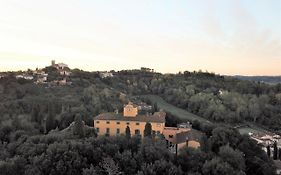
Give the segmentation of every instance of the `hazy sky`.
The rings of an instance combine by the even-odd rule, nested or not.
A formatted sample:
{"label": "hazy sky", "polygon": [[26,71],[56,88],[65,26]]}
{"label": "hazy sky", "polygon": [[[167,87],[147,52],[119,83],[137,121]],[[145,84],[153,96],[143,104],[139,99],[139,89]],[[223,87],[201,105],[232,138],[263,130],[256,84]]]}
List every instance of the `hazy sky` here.
{"label": "hazy sky", "polygon": [[139,68],[143,66],[153,68],[161,72],[175,72],[187,70],[191,71],[200,69],[223,74],[268,75],[281,75],[281,0],[156,0],[60,0],[0,0],[0,71],[43,67],[50,64],[52,59],[69,64],[72,69],[76,67],[86,70],[114,70]]}

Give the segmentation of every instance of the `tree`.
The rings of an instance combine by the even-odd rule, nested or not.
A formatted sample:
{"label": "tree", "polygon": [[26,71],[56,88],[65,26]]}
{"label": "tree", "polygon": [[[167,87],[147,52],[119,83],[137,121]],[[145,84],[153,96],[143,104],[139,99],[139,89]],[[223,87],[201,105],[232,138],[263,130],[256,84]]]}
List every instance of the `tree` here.
{"label": "tree", "polygon": [[202,152],[200,149],[196,149],[187,147],[185,147],[181,149],[179,154],[178,157],[178,162],[181,167],[183,171],[191,173],[192,172],[200,172],[204,163],[206,159],[206,153]]}
{"label": "tree", "polygon": [[40,123],[38,122],[42,122],[38,120],[41,119],[39,117],[40,111],[40,107],[37,103],[37,105],[33,105],[32,108],[31,116],[31,120]]}
{"label": "tree", "polygon": [[84,168],[83,171],[82,175],[98,175],[97,171],[96,170],[92,164],[91,164],[90,168]]}
{"label": "tree", "polygon": [[137,165],[137,161],[133,156],[132,152],[129,150],[127,150],[122,153],[119,153],[119,152],[114,156],[117,158],[119,167],[123,170],[125,174],[136,174],[137,168],[138,168]]}
{"label": "tree", "polygon": [[78,135],[80,138],[84,137],[84,125],[82,120],[81,115],[77,114],[75,118],[74,128],[73,129],[73,133],[74,135]]}
{"label": "tree", "polygon": [[206,162],[203,167],[202,170],[203,174],[206,175],[236,175],[239,173],[236,173],[232,167],[226,162],[225,162],[221,159],[217,157],[216,157],[211,160]]}
{"label": "tree", "polygon": [[56,125],[55,127],[55,123],[54,114],[55,116],[52,105],[50,104],[48,108],[48,113],[46,121],[46,132],[48,133],[50,130],[55,129]]}
{"label": "tree", "polygon": [[228,144],[230,146],[235,149],[237,146],[240,140],[241,136],[238,131],[232,128],[228,127],[216,127],[212,132],[212,137],[210,138],[210,142],[212,150],[217,153],[218,152],[220,147]]}
{"label": "tree", "polygon": [[271,152],[270,145],[267,145],[267,153],[268,157],[271,157]]}
{"label": "tree", "polygon": [[232,149],[229,145],[224,146],[220,147],[219,151],[219,155],[222,160],[228,163],[236,170],[240,170],[244,171],[245,169],[245,161],[243,157],[243,155],[240,151]]}
{"label": "tree", "polygon": [[138,175],[152,175],[150,174],[157,175],[179,175],[183,174],[180,168],[176,166],[171,162],[167,162],[166,160],[161,159],[156,161],[152,164],[143,164],[139,173],[138,171]]}
{"label": "tree", "polygon": [[145,126],[144,133],[144,137],[151,137],[152,135],[152,127],[151,123],[147,122]]}
{"label": "tree", "polygon": [[273,153],[273,159],[276,160],[278,159],[278,152],[277,143],[275,140],[273,147],[274,148]]}
{"label": "tree", "polygon": [[108,157],[104,158],[103,158],[102,164],[101,162],[100,165],[103,169],[108,175],[117,175],[122,173],[119,171],[119,167],[118,166],[114,161],[112,158]]}
{"label": "tree", "polygon": [[200,148],[203,152],[207,152],[206,153],[210,151],[210,145],[207,137],[204,133],[201,138]]}
{"label": "tree", "polygon": [[279,154],[278,155],[280,161],[281,159],[281,148],[278,149]]}
{"label": "tree", "polygon": [[128,126],[127,125],[125,132],[127,140],[128,139],[132,138],[131,137],[130,127]]}

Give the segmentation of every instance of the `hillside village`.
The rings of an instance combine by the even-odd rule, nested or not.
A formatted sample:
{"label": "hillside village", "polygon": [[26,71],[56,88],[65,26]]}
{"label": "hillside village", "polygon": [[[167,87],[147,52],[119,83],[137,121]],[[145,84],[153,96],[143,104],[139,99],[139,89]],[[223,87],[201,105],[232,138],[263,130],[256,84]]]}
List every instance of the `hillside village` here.
{"label": "hillside village", "polygon": [[[16,94],[16,110],[19,109],[19,117],[20,123],[28,123],[27,120],[31,120],[37,133],[44,134],[47,136],[63,138],[68,140],[79,139],[84,137],[95,138],[99,141],[105,139],[113,140],[121,138],[126,138],[130,140],[150,138],[155,141],[164,141],[163,145],[172,155],[177,156],[196,154],[196,152],[212,152],[211,154],[218,154],[219,150],[214,149],[210,144],[217,145],[220,141],[212,142],[215,128],[226,127],[219,121],[217,125],[214,120],[205,119],[201,120],[203,114],[199,114],[193,111],[192,117],[199,120],[199,124],[187,116],[182,116],[187,120],[183,120],[173,112],[184,109],[174,104],[180,104],[181,97],[176,96],[175,101],[171,100],[171,94],[176,94],[183,89],[175,90],[177,87],[173,81],[166,84],[172,88],[166,93],[163,87],[167,87],[158,83],[161,81],[168,82],[175,75],[171,74],[159,74],[152,69],[143,67],[139,70],[119,71],[107,71],[85,72],[80,70],[70,69],[68,65],[64,63],[57,63],[53,60],[50,65],[42,69],[28,70],[23,72],[1,73],[0,78],[2,83],[6,83],[6,80],[17,82],[19,86],[32,89],[11,91],[10,94]],[[261,155],[266,155],[275,163],[278,168],[280,163],[279,159],[281,151],[281,144],[280,133],[265,129],[258,132],[250,130],[242,133],[247,135],[255,144],[259,149],[263,150]],[[194,99],[190,95],[197,95],[204,100],[196,102],[203,104],[208,100],[203,98],[207,94],[212,94],[217,96],[220,100],[230,96],[233,92],[225,87],[219,87],[200,91],[193,87],[196,85],[188,85],[183,88],[185,93],[189,95],[182,96],[187,100]],[[237,126],[245,126],[245,124],[237,123],[229,128],[230,132],[225,128],[218,132],[216,138],[225,139],[230,141],[238,136],[233,133],[241,130]],[[158,103],[151,101],[141,94],[153,93],[166,102],[175,107],[171,110],[158,107]],[[215,76],[209,73],[193,72],[178,73],[176,78],[181,78],[189,80],[195,75],[195,82],[205,76],[209,76],[205,79]],[[6,119],[11,114],[14,122],[17,118],[9,110],[8,104],[0,106],[4,114],[2,118]],[[0,93],[9,92],[10,88],[4,86],[0,88]],[[9,120],[0,124],[9,127],[14,124]],[[35,97],[33,98],[29,95],[24,96],[24,93],[28,93],[33,90],[38,90],[34,91]],[[0,134],[7,140],[4,133],[9,131],[9,129],[2,132],[0,128]],[[80,117],[80,125],[76,126],[79,122],[75,121],[77,116],[81,116]],[[195,150],[195,152],[182,152],[187,149]],[[83,128],[80,134],[77,134],[77,128]],[[228,136],[218,134],[222,133],[225,134],[228,132],[232,133]],[[236,152],[235,144],[232,146]],[[165,95],[160,96],[161,93],[165,93]],[[36,87],[41,87],[40,91]],[[281,172],[277,168],[276,172]],[[44,92],[41,98],[41,92]],[[221,79],[218,75],[216,78]],[[6,99],[10,98],[2,96]],[[21,114],[27,111],[26,114]]]}

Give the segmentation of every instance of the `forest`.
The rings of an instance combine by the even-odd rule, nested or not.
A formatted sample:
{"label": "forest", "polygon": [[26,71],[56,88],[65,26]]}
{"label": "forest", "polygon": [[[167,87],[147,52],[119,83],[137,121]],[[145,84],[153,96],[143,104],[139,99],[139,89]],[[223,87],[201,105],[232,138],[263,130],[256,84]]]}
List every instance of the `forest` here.
{"label": "forest", "polygon": [[[98,72],[90,72],[74,69],[69,79],[73,84],[65,86],[51,86],[34,84],[32,80],[15,79],[15,72],[8,72],[6,77],[0,79],[0,174],[63,174],[141,174],[146,175],[179,174],[230,175],[257,174],[266,175],[275,174],[275,169],[271,160],[256,142],[245,135],[240,135],[236,129],[220,124],[237,124],[248,122],[264,127],[275,132],[281,132],[281,84],[268,84],[237,79],[200,71],[196,72],[180,72],[176,74],[164,74],[141,70],[111,71],[114,77],[101,78]],[[122,111],[123,104],[132,98],[147,94],[160,95],[164,100],[173,105],[216,123],[216,125],[199,127],[200,123],[194,123],[194,127],[204,134],[200,149],[183,148],[178,156],[171,154],[165,146],[163,138],[155,138],[147,137],[142,140],[137,137],[120,136],[116,137],[97,137],[93,127],[93,118],[100,113],[117,110]],[[174,125],[181,121],[168,114],[167,125]],[[50,81],[61,77],[49,70]],[[155,110],[159,110],[156,105],[152,104]]]}

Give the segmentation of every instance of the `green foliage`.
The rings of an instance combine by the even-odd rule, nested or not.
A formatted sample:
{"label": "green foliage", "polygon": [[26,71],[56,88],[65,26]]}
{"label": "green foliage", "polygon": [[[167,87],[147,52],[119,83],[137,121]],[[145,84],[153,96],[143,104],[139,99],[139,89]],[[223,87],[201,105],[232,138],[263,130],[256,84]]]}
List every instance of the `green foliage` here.
{"label": "green foliage", "polygon": [[[223,161],[222,159],[216,157],[211,160],[206,162],[203,167],[202,170],[204,175],[236,175],[241,174],[235,171],[228,163]],[[241,175],[243,175],[242,172]]]}
{"label": "green foliage", "polygon": [[151,123],[149,123],[147,122],[145,126],[144,133],[144,137],[151,137],[152,135],[152,127]]}
{"label": "green foliage", "polygon": [[[185,72],[181,74],[172,74],[166,75],[135,70],[114,72],[114,78],[100,79],[98,72],[86,72],[76,69],[68,79],[73,82],[71,86],[54,86],[36,85],[32,81],[18,80],[14,78],[14,73],[10,73],[8,77],[0,80],[0,174],[110,174],[183,174],[256,174],[269,175],[274,174],[275,169],[271,161],[268,157],[255,142],[246,136],[242,136],[234,129],[226,127],[216,127],[217,122],[233,124],[247,122],[258,124],[276,131],[280,130],[281,104],[281,85],[269,85],[238,80],[230,77],[226,77],[204,72]],[[135,95],[139,95],[145,98],[149,98],[154,110],[164,109],[167,113],[167,124],[171,127],[188,120],[192,123],[193,127],[203,132],[200,149],[196,150],[184,148],[176,159],[166,147],[166,143],[160,138],[151,138],[151,127],[146,125],[146,138],[143,139],[137,136],[131,137],[130,128],[126,128],[126,136],[96,138],[95,133],[91,130],[93,117],[102,112],[111,112],[116,109],[122,110],[123,104],[119,97],[120,92],[125,93],[128,99]],[[49,67],[45,71],[50,74],[49,81],[61,78],[53,68]],[[44,127],[49,134],[43,136]],[[73,127],[68,126],[75,120]]]}
{"label": "green foliage", "polygon": [[212,133],[212,137],[210,138],[210,142],[212,150],[217,153],[218,152],[220,147],[226,145],[228,145],[232,147],[232,148],[236,148],[238,144],[240,141],[240,135],[237,130],[227,127],[217,127],[219,128],[215,128]]}
{"label": "green foliage", "polygon": [[218,155],[220,156],[223,161],[228,163],[230,165],[235,169],[243,171],[245,170],[245,162],[243,157],[243,153],[237,150],[235,150],[228,145],[220,147]]}
{"label": "green foliage", "polygon": [[84,124],[80,115],[76,115],[75,120],[73,131],[73,134],[76,135],[77,135],[81,138],[83,138],[85,134],[84,131]]}
{"label": "green foliage", "polygon": [[56,128],[55,113],[53,104],[50,103],[48,106],[48,113],[46,121],[46,131],[47,133],[51,130]]}
{"label": "green foliage", "polygon": [[205,161],[207,157],[206,153],[205,153],[198,149],[188,148],[190,147],[183,147],[185,148],[181,149],[178,157],[178,162],[180,166],[181,166],[183,171],[193,173],[197,172],[201,172],[201,170]]}

